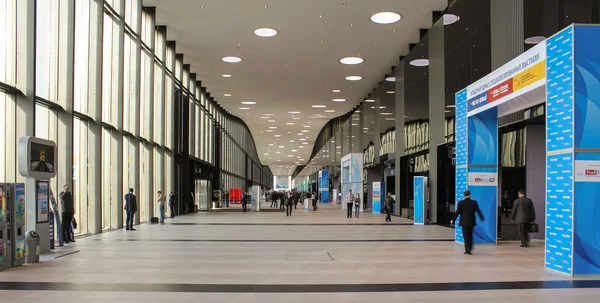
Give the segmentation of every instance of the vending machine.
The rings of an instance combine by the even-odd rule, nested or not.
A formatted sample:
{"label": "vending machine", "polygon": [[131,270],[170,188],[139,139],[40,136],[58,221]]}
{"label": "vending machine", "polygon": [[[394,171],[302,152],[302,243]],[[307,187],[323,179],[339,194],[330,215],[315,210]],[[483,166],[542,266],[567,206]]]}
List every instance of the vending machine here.
{"label": "vending machine", "polygon": [[25,263],[25,187],[24,183],[0,183],[0,221],[0,252],[0,270],[21,265]]}

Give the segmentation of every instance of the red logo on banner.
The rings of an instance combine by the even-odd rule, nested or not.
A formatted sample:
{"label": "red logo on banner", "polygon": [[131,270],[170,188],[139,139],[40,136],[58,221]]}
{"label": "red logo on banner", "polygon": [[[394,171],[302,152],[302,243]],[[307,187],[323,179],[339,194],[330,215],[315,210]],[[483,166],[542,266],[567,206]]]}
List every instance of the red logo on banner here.
{"label": "red logo on banner", "polygon": [[589,170],[585,170],[585,175],[588,176],[596,176],[600,175],[600,172],[598,170],[594,170],[588,169]]}
{"label": "red logo on banner", "polygon": [[478,183],[483,182],[483,179],[481,178],[475,178],[474,181]]}
{"label": "red logo on banner", "polygon": [[491,103],[499,99],[512,93],[513,91],[513,82],[512,78],[510,79],[505,81],[489,90],[488,93],[488,103]]}

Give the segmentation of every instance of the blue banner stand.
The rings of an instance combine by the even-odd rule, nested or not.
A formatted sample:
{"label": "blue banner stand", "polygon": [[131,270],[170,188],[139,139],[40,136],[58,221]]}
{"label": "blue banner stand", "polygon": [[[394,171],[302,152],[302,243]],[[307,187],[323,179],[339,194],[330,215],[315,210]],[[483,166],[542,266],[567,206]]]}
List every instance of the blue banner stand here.
{"label": "blue banner stand", "polygon": [[383,208],[382,207],[382,206],[384,202],[385,194],[385,183],[381,182],[373,182],[372,189],[372,213],[381,213]]}
{"label": "blue banner stand", "polygon": [[414,225],[424,225],[426,216],[427,207],[426,202],[427,204],[427,177],[419,176],[414,176],[414,189],[413,187],[414,194]]}

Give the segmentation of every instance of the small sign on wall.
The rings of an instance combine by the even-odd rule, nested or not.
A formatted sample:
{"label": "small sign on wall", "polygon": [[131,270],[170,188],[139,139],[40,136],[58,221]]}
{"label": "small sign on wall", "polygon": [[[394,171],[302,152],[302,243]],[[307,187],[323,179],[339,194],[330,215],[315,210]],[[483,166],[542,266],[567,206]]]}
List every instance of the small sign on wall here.
{"label": "small sign on wall", "polygon": [[600,182],[600,161],[586,160],[575,160],[575,182]]}
{"label": "small sign on wall", "polygon": [[497,184],[497,173],[472,172],[468,172],[468,186],[496,186]]}

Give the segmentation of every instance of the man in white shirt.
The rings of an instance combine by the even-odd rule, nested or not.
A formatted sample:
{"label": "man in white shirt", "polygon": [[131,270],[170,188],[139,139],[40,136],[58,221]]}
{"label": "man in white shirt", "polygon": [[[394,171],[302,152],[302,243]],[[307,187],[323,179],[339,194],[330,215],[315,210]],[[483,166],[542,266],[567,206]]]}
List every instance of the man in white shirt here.
{"label": "man in white shirt", "polygon": [[349,190],[348,194],[346,195],[345,200],[347,204],[347,218],[352,218],[352,213],[354,198],[354,194],[353,196],[352,190]]}

